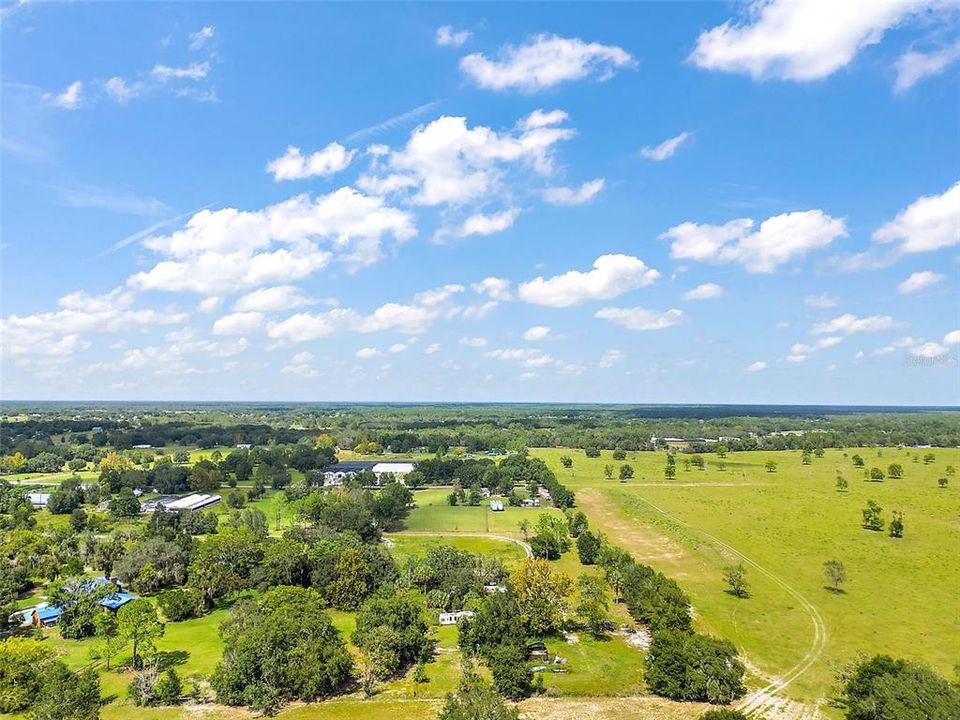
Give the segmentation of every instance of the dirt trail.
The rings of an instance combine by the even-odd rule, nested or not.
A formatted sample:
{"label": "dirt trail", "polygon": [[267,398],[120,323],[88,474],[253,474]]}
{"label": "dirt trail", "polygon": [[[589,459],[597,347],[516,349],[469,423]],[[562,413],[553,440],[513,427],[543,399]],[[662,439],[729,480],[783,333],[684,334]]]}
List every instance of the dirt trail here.
{"label": "dirt trail", "polygon": [[[809,649],[795,665],[778,677],[763,677],[768,681],[765,686],[747,695],[737,708],[746,715],[761,718],[775,718],[779,720],[818,720],[821,716],[818,703],[807,705],[788,699],[780,694],[818,660],[824,649],[827,637],[826,626],[817,608],[804,597],[797,589],[738,550],[713,535],[693,526],[670,514],[645,498],[637,495],[637,499],[672,522],[681,525],[718,548],[733,556],[774,582],[795,599],[808,614],[812,625],[812,637]],[[609,517],[614,514],[607,499],[598,491],[591,489],[578,490],[578,495]],[[618,533],[618,537],[623,538],[626,533]]]}
{"label": "dirt trail", "polygon": [[519,545],[525,552],[528,557],[533,557],[533,552],[531,547],[527,542],[511,537],[494,533],[474,532],[438,531],[403,531],[395,533],[391,533],[385,537],[398,536],[431,536],[435,537],[452,536],[480,537],[509,542]]}

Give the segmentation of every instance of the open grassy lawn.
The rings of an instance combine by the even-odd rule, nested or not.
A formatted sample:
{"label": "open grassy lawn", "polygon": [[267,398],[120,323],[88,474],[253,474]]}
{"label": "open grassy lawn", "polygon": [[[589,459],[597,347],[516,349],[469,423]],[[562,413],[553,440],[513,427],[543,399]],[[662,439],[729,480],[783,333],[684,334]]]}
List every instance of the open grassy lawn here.
{"label": "open grassy lawn", "polygon": [[404,523],[404,530],[434,532],[476,532],[493,533],[520,537],[519,523],[526,518],[532,525],[540,513],[556,513],[560,511],[552,508],[523,508],[506,506],[503,512],[492,512],[489,508],[489,500],[484,500],[480,506],[449,506],[447,499],[450,489],[424,489],[414,492],[415,506]]}
{"label": "open grassy lawn", "polygon": [[[631,453],[627,460],[636,470],[636,477],[624,483],[604,479],[604,464],[621,465],[605,453],[601,459],[587,459],[582,453],[549,449],[533,452],[547,460],[564,483],[577,491],[578,505],[611,540],[679,581],[692,598],[701,628],[733,639],[759,669],[768,674],[782,674],[811,652],[813,663],[786,691],[801,700],[814,700],[828,693],[837,670],[861,653],[885,652],[924,660],[949,677],[958,658],[957,641],[960,635],[960,569],[955,558],[960,542],[960,481],[943,490],[937,484],[947,465],[960,466],[960,451],[936,449],[934,464],[914,463],[912,456],[927,450],[895,449],[850,449],[846,455],[861,454],[868,467],[902,463],[905,477],[868,483],[842,451],[832,450],[805,467],[799,451],[741,453],[728,456],[725,471],[718,470],[716,456],[708,456],[707,470],[685,469],[680,461],[677,480],[664,480],[665,453]],[[888,523],[893,510],[904,511],[905,537],[899,540],[861,528],[861,511],[868,498],[880,503]],[[759,567],[746,563],[752,597],[741,600],[724,593],[723,567],[741,561],[740,553]],[[830,558],[844,562],[849,579],[841,594],[828,591],[821,565]],[[823,620],[826,635],[821,648],[813,643],[814,620],[792,590],[808,601]],[[849,480],[849,491],[837,493],[834,482],[839,471]],[[559,466],[562,453],[575,457],[572,472]],[[768,473],[763,465],[770,458],[778,463],[777,473]]]}
{"label": "open grassy lawn", "polygon": [[438,536],[405,536],[401,534],[392,534],[388,536],[393,544],[390,551],[400,565],[408,557],[424,554],[430,546],[449,545],[469,552],[499,558],[509,569],[515,566],[527,555],[522,547],[514,543],[492,538],[469,536],[446,535]]}

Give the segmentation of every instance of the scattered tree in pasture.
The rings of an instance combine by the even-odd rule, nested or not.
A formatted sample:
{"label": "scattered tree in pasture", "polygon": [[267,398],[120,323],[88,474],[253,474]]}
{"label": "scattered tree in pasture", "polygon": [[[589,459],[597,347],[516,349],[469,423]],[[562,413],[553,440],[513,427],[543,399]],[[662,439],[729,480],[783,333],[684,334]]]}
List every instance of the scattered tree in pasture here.
{"label": "scattered tree in pasture", "polygon": [[847,577],[845,568],[842,562],[835,560],[827,560],[823,566],[824,574],[834,592],[839,592],[841,585],[845,582]]}
{"label": "scattered tree in pasture", "polygon": [[810,465],[812,461],[812,456],[809,450],[805,449],[802,454],[801,461],[803,465]]}
{"label": "scattered tree in pasture", "polygon": [[524,518],[519,522],[518,526],[525,540],[528,539],[530,528],[530,521],[526,518]]}
{"label": "scattered tree in pasture", "polygon": [[852,462],[854,466],[861,468],[865,466],[865,462],[863,458],[858,454],[854,454],[852,457]]}
{"label": "scattered tree in pasture", "polygon": [[932,453],[926,453],[923,457],[924,464],[930,464],[935,462],[935,455]]}
{"label": "scattered tree in pasture", "polygon": [[862,511],[863,522],[862,526],[866,529],[874,531],[880,531],[884,528],[885,522],[882,517],[882,509],[874,500],[868,500],[867,505]]}
{"label": "scattered tree in pasture", "polygon": [[273,711],[280,703],[297,699],[307,701],[329,696],[344,690],[350,682],[353,664],[351,656],[332,621],[322,609],[324,599],[313,589],[282,587],[269,590],[254,601],[246,601],[235,606],[232,618],[221,626],[224,648],[223,657],[210,679],[219,702],[231,705],[245,705],[260,711]]}
{"label": "scattered tree in pasture", "polygon": [[726,458],[728,451],[728,446],[724,443],[720,442],[715,447],[715,452],[718,458],[722,459]]}
{"label": "scattered tree in pasture", "polygon": [[775,473],[777,470],[777,463],[772,460],[768,460],[765,464],[765,468],[768,473]]}
{"label": "scattered tree in pasture", "polygon": [[557,631],[562,625],[573,584],[571,579],[566,574],[554,572],[546,560],[534,558],[524,560],[511,577],[511,584],[515,592],[521,619],[528,636],[542,636]]}
{"label": "scattered tree in pasture", "polygon": [[892,538],[902,538],[904,529],[903,522],[903,514],[899,511],[893,511],[893,516],[889,526],[889,536]]}
{"label": "scattered tree in pasture", "polygon": [[604,467],[604,475],[607,480],[611,480],[613,476],[614,472],[614,466],[611,464],[606,464]]}
{"label": "scattered tree in pasture", "polygon": [[897,463],[892,463],[888,466],[887,475],[888,477],[894,479],[898,479],[902,478],[903,474],[903,469],[901,464]]}
{"label": "scattered tree in pasture", "polygon": [[135,495],[132,488],[128,487],[122,487],[117,495],[110,500],[109,507],[110,513],[116,517],[135,517],[139,515],[141,509],[140,504]]}
{"label": "scattered tree in pasture", "polygon": [[593,635],[597,637],[601,636],[609,608],[609,587],[602,577],[593,575],[582,575],[577,579],[578,601],[576,607],[577,614],[587,625]]}
{"label": "scattered tree in pasture", "polygon": [[429,638],[422,600],[407,590],[398,590],[390,594],[376,594],[364,602],[356,616],[356,628],[351,638],[355,646],[361,650],[372,668],[373,676],[378,680],[386,680],[401,670],[417,662],[426,660],[432,644]]}
{"label": "scattered tree in pasture", "polygon": [[19,451],[18,451],[10,455],[4,456],[0,462],[0,471],[7,473],[17,473],[22,472],[27,463],[26,457]]}
{"label": "scattered tree in pasture", "polygon": [[590,447],[585,449],[585,456],[589,458],[599,458],[601,455],[600,449],[597,447]]}
{"label": "scattered tree in pasture", "polygon": [[749,596],[748,583],[746,577],[746,571],[742,563],[724,568],[724,579],[729,588],[729,592],[734,596],[740,598],[745,598]]}
{"label": "scattered tree in pasture", "polygon": [[155,650],[155,642],[164,635],[164,626],[159,620],[154,606],[148,599],[136,599],[121,607],[117,613],[118,632],[132,645],[132,660],[134,669],[142,669],[145,656],[152,655]]}
{"label": "scattered tree in pasture", "polygon": [[587,530],[580,533],[576,542],[579,561],[584,565],[592,565],[596,563],[601,547],[601,540],[600,536]]}
{"label": "scattered tree in pasture", "polygon": [[242,509],[246,503],[246,494],[241,490],[234,489],[226,495],[226,503],[229,508],[234,509]]}
{"label": "scattered tree in pasture", "polygon": [[846,478],[839,474],[838,473],[836,480],[836,490],[839,492],[844,492],[848,491],[849,483]]}
{"label": "scattered tree in pasture", "polygon": [[634,476],[634,470],[631,465],[625,464],[620,466],[619,473],[619,478],[621,481],[635,477]]}
{"label": "scattered tree in pasture", "polygon": [[951,476],[955,474],[955,469],[953,465],[947,465],[945,469],[946,474]]}
{"label": "scattered tree in pasture", "polygon": [[519,701],[529,696],[532,690],[530,672],[526,662],[527,658],[525,648],[519,643],[512,642],[498,645],[490,650],[486,657],[491,671],[493,686],[500,695],[514,701]]}
{"label": "scattered tree in pasture", "polygon": [[664,469],[664,474],[666,479],[675,479],[676,475],[676,466],[671,464],[667,464]]}
{"label": "scattered tree in pasture", "polygon": [[691,464],[698,469],[702,471],[705,470],[706,464],[705,460],[702,455],[696,454],[691,459]]}
{"label": "scattered tree in pasture", "polygon": [[938,486],[941,488],[947,488],[949,482],[947,477],[942,477],[938,479]]}
{"label": "scattered tree in pasture", "polygon": [[612,457],[614,461],[622,461],[626,460],[627,455],[625,450],[618,448],[612,452]]}
{"label": "scattered tree in pasture", "polygon": [[192,588],[178,588],[157,594],[158,605],[168,621],[178,621],[199,615],[203,609],[203,600],[199,592]]}
{"label": "scattered tree in pasture", "polygon": [[870,469],[869,480],[878,482],[883,480],[885,476],[882,470],[878,467],[874,467]]}
{"label": "scattered tree in pasture", "polygon": [[127,644],[127,638],[120,634],[117,616],[110,612],[103,612],[97,614],[94,620],[95,634],[97,641],[97,651],[105,663],[106,670],[110,671],[112,658]]}
{"label": "scattered tree in pasture", "polygon": [[572,468],[573,464],[573,459],[567,455],[563,455],[560,459],[562,466],[567,469]]}

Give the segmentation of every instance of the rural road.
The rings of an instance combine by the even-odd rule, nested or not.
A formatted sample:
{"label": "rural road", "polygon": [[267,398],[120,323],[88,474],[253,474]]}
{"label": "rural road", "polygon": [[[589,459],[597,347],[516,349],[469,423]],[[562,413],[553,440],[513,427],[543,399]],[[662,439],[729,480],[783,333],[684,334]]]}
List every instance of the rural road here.
{"label": "rural road", "polygon": [[401,531],[403,532],[391,533],[384,537],[397,536],[402,536],[447,537],[451,536],[480,537],[498,540],[513,543],[522,547],[528,557],[533,557],[532,547],[526,542],[512,537],[492,533],[474,532],[458,532],[452,531],[442,532],[420,531]]}
{"label": "rural road", "polygon": [[798,720],[815,719],[820,716],[816,707],[810,708],[777,695],[784,690],[818,660],[822,653],[827,639],[826,626],[817,608],[804,597],[798,590],[751,558],[718,538],[675,517],[645,498],[638,495],[638,499],[663,516],[708,540],[717,547],[734,556],[774,582],[795,599],[810,616],[813,632],[810,648],[797,664],[778,677],[770,678],[768,684],[744,698],[738,709],[748,716],[766,717],[773,712],[777,718],[789,718]]}

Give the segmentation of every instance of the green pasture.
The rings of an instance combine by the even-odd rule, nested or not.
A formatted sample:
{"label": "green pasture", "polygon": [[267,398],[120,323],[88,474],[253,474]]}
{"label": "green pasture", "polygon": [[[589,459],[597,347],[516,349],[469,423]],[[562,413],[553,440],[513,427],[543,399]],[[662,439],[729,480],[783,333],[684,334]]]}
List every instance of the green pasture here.
{"label": "green pasture", "polygon": [[410,512],[404,524],[404,530],[424,532],[477,532],[503,534],[520,537],[519,524],[524,518],[532,525],[540,513],[558,513],[556,509],[546,507],[540,508],[526,508],[505,506],[503,512],[492,512],[489,507],[489,500],[483,500],[480,506],[450,506],[446,500],[451,491],[440,487],[415,491],[414,496],[415,506]]}
{"label": "green pasture", "polygon": [[446,535],[436,536],[405,536],[401,534],[390,534],[389,538],[392,544],[391,553],[400,565],[409,557],[423,555],[431,547],[447,545],[473,553],[498,558],[509,568],[516,566],[527,554],[518,544],[492,538],[469,536]]}
{"label": "green pasture", "polygon": [[[946,465],[960,466],[960,450],[886,449],[856,448],[845,451],[833,450],[803,466],[800,451],[729,454],[721,472],[716,456],[708,455],[707,470],[684,469],[679,455],[677,479],[664,480],[665,453],[630,453],[626,461],[634,467],[637,477],[624,483],[604,479],[604,464],[620,465],[607,454],[591,460],[578,451],[536,450],[577,494],[578,505],[598,528],[637,557],[676,578],[692,598],[701,628],[733,639],[756,667],[767,674],[780,674],[794,666],[811,648],[814,621],[793,594],[747,563],[751,597],[738,600],[723,591],[722,568],[741,560],[723,544],[746,556],[808,600],[823,619],[827,637],[814,663],[786,691],[799,699],[814,700],[829,693],[837,671],[861,653],[885,652],[931,663],[949,678],[960,657],[960,569],[955,558],[960,542],[960,480],[941,490],[936,480],[946,475]],[[879,503],[888,522],[894,509],[904,512],[905,536],[899,540],[861,528],[861,510],[869,498]],[[870,483],[849,458],[859,452],[868,467],[901,463],[905,477]],[[848,577],[841,594],[827,590],[822,565],[832,558],[844,563]],[[850,482],[846,493],[835,489],[838,471]],[[932,451],[937,459],[929,465],[913,459]],[[574,457],[573,469],[561,468],[560,455]],[[765,471],[768,458],[779,464],[775,474]]]}

